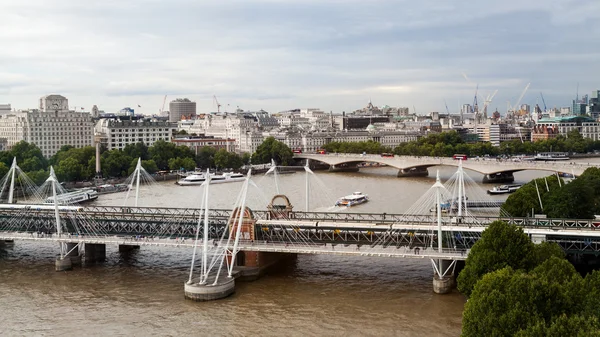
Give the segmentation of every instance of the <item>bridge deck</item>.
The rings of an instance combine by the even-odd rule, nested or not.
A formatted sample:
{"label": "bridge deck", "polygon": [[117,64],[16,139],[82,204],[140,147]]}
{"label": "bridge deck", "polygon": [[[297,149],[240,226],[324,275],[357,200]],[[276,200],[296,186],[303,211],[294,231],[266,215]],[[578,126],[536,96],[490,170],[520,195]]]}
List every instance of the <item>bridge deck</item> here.
{"label": "bridge deck", "polygon": [[[446,157],[426,157],[406,156],[384,157],[368,154],[364,155],[356,154],[304,154],[295,154],[293,158],[308,159],[324,163],[332,166],[349,163],[373,162],[387,165],[402,170],[419,167],[425,168],[438,165],[458,167],[459,161]],[[553,172],[574,173],[578,175],[582,174],[588,167],[597,167],[598,165],[568,161],[562,162],[526,161],[516,162],[518,161],[476,160],[470,159],[462,162],[464,169],[472,170],[484,174],[492,174],[504,172],[516,172],[526,170],[541,170]]]}
{"label": "bridge deck", "polygon": [[[465,260],[468,254],[468,250],[462,250],[444,249],[441,253],[431,248],[420,248],[416,250],[408,247],[382,246],[372,247],[353,244],[302,244],[256,241],[241,240],[238,247],[242,251],[277,252],[282,253],[313,254],[320,254],[354,256],[366,256],[377,257],[431,259]],[[149,246],[193,248],[196,243],[200,247],[204,241],[186,240],[167,238],[153,238],[137,239],[112,236],[85,237],[81,238],[54,235],[42,237],[35,236],[30,233],[0,233],[0,240],[21,240],[26,241],[76,243],[103,244]],[[214,249],[212,239],[209,245]],[[232,249],[234,244],[231,244],[227,249]]]}

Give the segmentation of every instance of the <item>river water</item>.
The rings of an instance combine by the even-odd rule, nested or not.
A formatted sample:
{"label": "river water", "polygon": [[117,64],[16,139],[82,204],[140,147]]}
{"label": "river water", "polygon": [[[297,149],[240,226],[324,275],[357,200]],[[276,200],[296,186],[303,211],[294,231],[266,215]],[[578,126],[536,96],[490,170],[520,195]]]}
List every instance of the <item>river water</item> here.
{"label": "river water", "polygon": [[[159,336],[257,336],[457,336],[461,332],[461,313],[466,299],[456,291],[447,295],[435,295],[432,290],[432,268],[429,260],[343,257],[322,255],[300,255],[293,265],[253,282],[237,282],[234,296],[219,301],[200,303],[184,300],[183,284],[187,279],[191,257],[190,249],[146,247],[129,256],[121,256],[115,247],[107,247],[107,262],[100,264],[76,268],[67,272],[54,272],[54,261],[58,247],[18,241],[0,249],[0,335],[47,335],[78,336],[82,335]],[[396,178],[396,170],[386,167],[363,169],[358,173],[332,173],[318,172],[309,182],[309,209],[325,210],[339,197],[358,191],[368,194],[371,202],[352,208],[352,212],[376,212],[399,213],[408,209],[435,181],[433,175],[426,178]],[[198,186],[177,186],[170,182],[162,182],[140,190],[139,206],[199,207],[201,190]],[[279,176],[280,192],[289,196],[296,210],[305,210],[305,174],[298,173]],[[264,210],[277,188],[272,177],[253,176],[256,186],[248,191],[248,206]],[[210,208],[231,208],[241,187],[241,183],[211,185]],[[100,196],[95,205],[124,205],[125,192]],[[515,174],[516,182],[526,182],[544,173],[528,171]],[[454,170],[443,167],[439,172],[443,180],[449,178]],[[477,181],[481,181],[482,175],[469,173]]]}

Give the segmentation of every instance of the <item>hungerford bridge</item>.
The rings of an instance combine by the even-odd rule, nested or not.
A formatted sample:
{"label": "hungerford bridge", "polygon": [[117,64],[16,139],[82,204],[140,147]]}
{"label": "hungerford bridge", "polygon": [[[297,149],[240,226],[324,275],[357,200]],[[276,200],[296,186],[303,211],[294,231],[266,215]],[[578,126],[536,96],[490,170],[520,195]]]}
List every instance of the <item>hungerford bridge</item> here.
{"label": "hungerford bridge", "polygon": [[[199,209],[181,208],[96,206],[59,205],[56,196],[51,204],[0,204],[0,239],[8,242],[22,240],[37,242],[55,242],[59,244],[60,254],[56,261],[56,270],[68,270],[83,257],[86,262],[105,260],[107,245],[118,245],[120,251],[129,251],[144,246],[187,247],[193,250],[192,261],[189,280],[184,284],[186,297],[195,300],[210,300],[230,295],[234,290],[234,278],[238,276],[249,278],[257,277],[267,268],[298,254],[322,254],[397,258],[430,259],[434,272],[433,286],[436,293],[450,292],[454,284],[454,273],[457,262],[465,260],[472,246],[489,223],[500,220],[522,227],[534,242],[557,242],[567,253],[600,255],[600,223],[593,220],[498,217],[473,215],[466,207],[464,175],[460,166],[458,172],[458,198],[454,198],[454,206],[444,212],[441,205],[451,196],[438,178],[433,187],[417,202],[433,208],[425,214],[310,212],[294,210],[286,195],[275,195],[265,210],[252,210],[244,205],[250,179],[248,175],[233,209],[209,209],[209,182],[204,187],[204,195]],[[195,262],[197,249],[202,249],[199,278]],[[55,196],[59,185],[51,169],[50,181]],[[138,195],[140,167],[139,163],[137,184],[131,184]],[[307,178],[311,171],[306,166]]]}
{"label": "hungerford bridge", "polygon": [[[358,165],[362,163],[375,163],[397,168],[399,177],[418,176],[428,176],[428,167],[439,166],[448,166],[459,167],[459,161],[449,157],[425,157],[405,156],[383,157],[381,155],[363,154],[294,154],[295,159],[308,159],[315,163],[321,163],[327,165],[331,171],[359,171]],[[538,161],[530,160],[518,162],[514,161],[478,160],[464,160],[461,165],[466,169],[478,172],[484,175],[483,182],[510,182],[514,181],[513,173],[525,170],[537,170],[560,173],[566,173],[579,176],[588,168],[596,165],[585,163],[576,163],[561,161]]]}

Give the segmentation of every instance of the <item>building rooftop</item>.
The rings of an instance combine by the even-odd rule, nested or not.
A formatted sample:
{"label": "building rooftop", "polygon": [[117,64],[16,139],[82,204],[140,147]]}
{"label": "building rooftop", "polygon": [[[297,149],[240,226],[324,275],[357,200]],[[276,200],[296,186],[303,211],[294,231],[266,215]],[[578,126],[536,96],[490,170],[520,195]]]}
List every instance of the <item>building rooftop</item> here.
{"label": "building rooftop", "polygon": [[583,122],[594,122],[596,121],[592,118],[587,116],[564,116],[560,117],[545,117],[537,121],[539,122],[536,123],[567,123],[572,122],[570,123]]}

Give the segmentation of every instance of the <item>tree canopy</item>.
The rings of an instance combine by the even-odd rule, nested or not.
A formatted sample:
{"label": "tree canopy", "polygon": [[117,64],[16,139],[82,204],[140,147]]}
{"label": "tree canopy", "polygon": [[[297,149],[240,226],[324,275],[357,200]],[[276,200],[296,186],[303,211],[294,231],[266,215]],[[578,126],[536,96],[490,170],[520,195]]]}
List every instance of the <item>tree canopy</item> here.
{"label": "tree canopy", "polygon": [[600,272],[596,271],[583,278],[565,258],[563,250],[556,243],[533,244],[523,230],[515,226],[497,220],[483,231],[481,239],[475,243],[468,256],[465,267],[458,277],[458,289],[469,297],[464,309],[462,336],[599,336],[598,307],[600,307]]}
{"label": "tree canopy", "polygon": [[600,336],[600,325],[598,321],[598,307],[600,303],[600,272],[596,271],[582,278],[566,259],[553,256],[529,272],[520,270],[516,271],[508,267],[486,274],[476,285],[463,313],[463,323],[462,336]]}
{"label": "tree canopy", "polygon": [[293,159],[293,154],[290,148],[282,142],[278,141],[273,137],[267,137],[258,147],[256,151],[251,158],[252,163],[255,164],[270,163],[272,158],[277,163],[281,165],[288,165],[292,163]]}
{"label": "tree canopy", "polygon": [[[510,195],[501,208],[512,216],[520,216],[522,217],[531,215],[533,210],[536,214],[545,214],[549,217],[554,218],[570,218],[593,219],[595,214],[600,214],[600,168],[593,167],[587,169],[582,175],[573,180],[569,184],[563,181],[559,184],[558,179],[555,175],[544,178],[536,179],[524,185],[514,193]],[[540,197],[538,199],[538,190]],[[541,198],[541,206],[539,199]]]}
{"label": "tree canopy", "polygon": [[457,278],[457,285],[460,292],[468,296],[470,295],[476,283],[487,273],[507,267],[515,269],[520,269],[527,270],[535,266],[553,256],[564,257],[564,252],[555,244],[546,243],[539,245],[534,245],[529,238],[520,227],[508,224],[502,221],[495,221],[488,226],[482,233],[481,237],[473,246],[467,258],[465,266]]}

